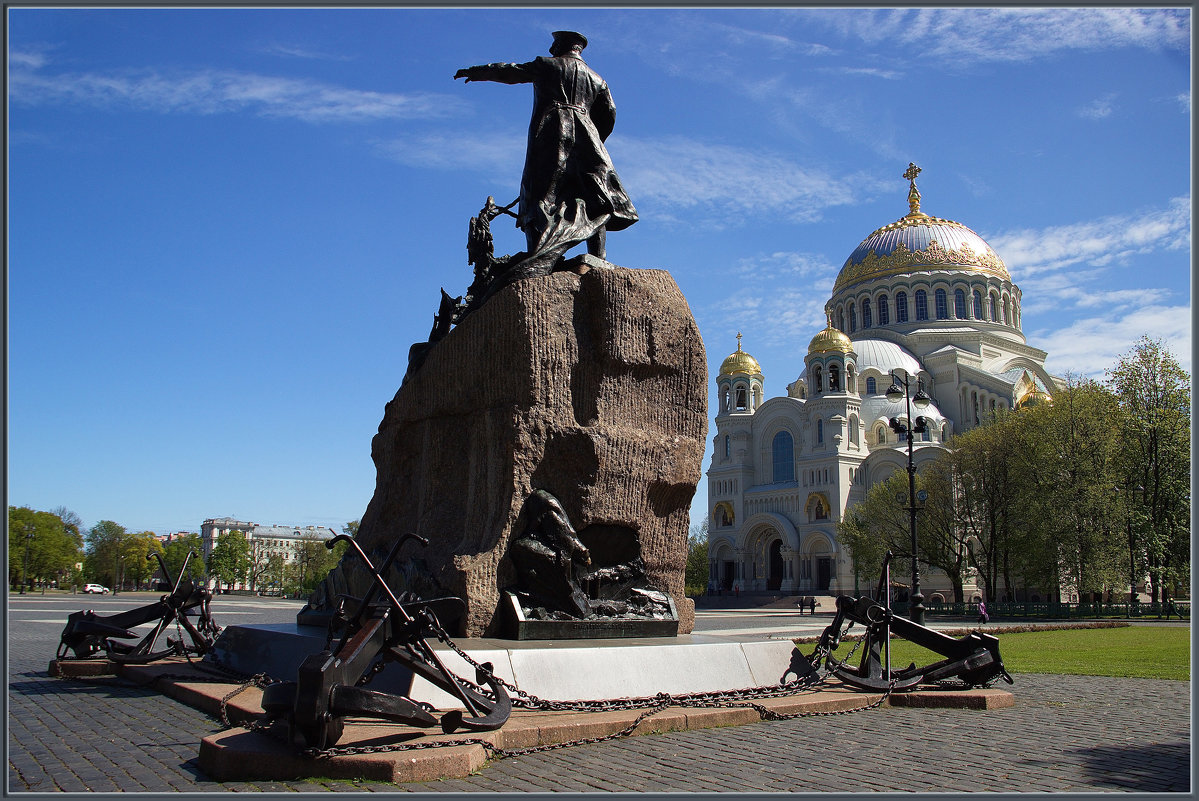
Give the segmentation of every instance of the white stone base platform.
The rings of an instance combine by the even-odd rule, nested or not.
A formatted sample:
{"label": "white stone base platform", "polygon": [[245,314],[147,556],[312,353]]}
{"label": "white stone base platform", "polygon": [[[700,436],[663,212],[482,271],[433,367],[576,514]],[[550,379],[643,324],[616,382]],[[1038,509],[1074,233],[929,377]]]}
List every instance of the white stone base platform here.
{"label": "white stone base platform", "polygon": [[[568,700],[646,697],[661,693],[678,694],[777,685],[789,664],[793,645],[787,640],[740,642],[701,635],[683,635],[679,637],[543,641],[478,638],[454,641],[475,661],[492,663],[494,674],[529,694],[548,700]],[[246,675],[262,673],[279,680],[294,680],[301,661],[325,647],[327,631],[314,627],[285,624],[231,626],[220,635],[212,654],[206,659]],[[393,662],[371,682],[370,688],[403,695],[444,709],[454,708],[458,700]],[[475,670],[444,643],[428,640],[445,666],[463,678],[474,680]]]}

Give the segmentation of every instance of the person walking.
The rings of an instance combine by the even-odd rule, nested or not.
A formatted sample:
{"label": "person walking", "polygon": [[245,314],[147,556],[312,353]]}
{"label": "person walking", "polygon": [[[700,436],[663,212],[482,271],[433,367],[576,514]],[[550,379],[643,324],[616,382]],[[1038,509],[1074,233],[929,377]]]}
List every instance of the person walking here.
{"label": "person walking", "polygon": [[987,612],[986,606],[984,601],[980,600],[978,606],[979,617],[977,623],[986,625],[989,621],[989,616]]}

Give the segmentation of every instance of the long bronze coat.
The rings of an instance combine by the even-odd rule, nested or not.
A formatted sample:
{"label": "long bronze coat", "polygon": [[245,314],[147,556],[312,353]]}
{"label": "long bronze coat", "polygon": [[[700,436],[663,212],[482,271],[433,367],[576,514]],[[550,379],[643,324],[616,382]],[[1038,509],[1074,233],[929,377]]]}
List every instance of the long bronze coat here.
{"label": "long bronze coat", "polygon": [[521,184],[517,225],[528,234],[540,235],[555,218],[569,217],[574,200],[583,200],[588,218],[595,219],[604,214],[611,214],[605,228],[617,231],[637,222],[638,216],[615,170],[604,143],[614,126],[615,108],[606,82],[577,55],[565,54],[519,64],[499,63],[471,67],[464,71],[467,78],[511,84],[532,83],[534,87],[534,106],[529,128],[525,163]]}

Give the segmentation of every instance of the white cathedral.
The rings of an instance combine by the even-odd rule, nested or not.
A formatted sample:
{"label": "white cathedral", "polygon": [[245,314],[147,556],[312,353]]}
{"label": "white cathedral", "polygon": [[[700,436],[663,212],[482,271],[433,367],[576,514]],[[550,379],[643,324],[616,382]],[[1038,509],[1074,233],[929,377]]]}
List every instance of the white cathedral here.
{"label": "white cathedral", "polygon": [[[723,361],[717,379],[718,408],[712,461],[708,471],[710,580],[714,589],[820,595],[854,594],[853,562],[837,539],[837,521],[874,485],[907,468],[907,435],[892,431],[889,420],[907,421],[906,402],[886,398],[894,377],[908,379],[912,396],[921,386],[932,402],[919,413],[929,423],[911,444],[917,471],[955,434],[981,424],[987,412],[1042,401],[1064,382],[1045,372],[1046,352],[1028,345],[1021,330],[1021,294],[1000,258],[977,233],[959,223],[922,213],[915,180],[920,168],[908,165],[910,214],[866,236],[844,263],[825,308],[828,326],[811,339],[800,376],[787,386],[787,395],[764,400],[764,377],[757,361],[740,346]],[[948,578],[936,570],[922,571],[922,588],[928,601],[952,600]]]}

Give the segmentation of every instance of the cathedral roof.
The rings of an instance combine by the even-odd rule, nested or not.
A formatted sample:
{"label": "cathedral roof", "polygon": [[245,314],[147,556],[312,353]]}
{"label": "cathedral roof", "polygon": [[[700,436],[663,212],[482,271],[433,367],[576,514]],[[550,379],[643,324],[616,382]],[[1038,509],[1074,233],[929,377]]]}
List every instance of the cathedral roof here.
{"label": "cathedral roof", "polygon": [[854,349],[857,355],[857,362],[859,374],[870,368],[875,368],[886,375],[899,370],[908,375],[918,375],[923,368],[916,357],[904,348],[893,342],[877,339],[859,339],[854,341]]}
{"label": "cathedral roof", "polygon": [[920,211],[920,196],[915,184],[915,176],[921,170],[913,164],[904,175],[910,182],[909,199],[910,213],[900,219],[873,232],[857,246],[845,262],[834,284],[834,294],[862,283],[899,274],[925,270],[952,270],[979,273],[1011,281],[1010,275],[1001,259],[979,235],[961,223],[928,215]]}
{"label": "cathedral roof", "polygon": [[725,376],[731,376],[739,373],[753,376],[754,375],[761,376],[761,369],[757,360],[741,348],[741,333],[737,333],[738,342],[736,351],[725,359],[721,365],[718,375]]}

